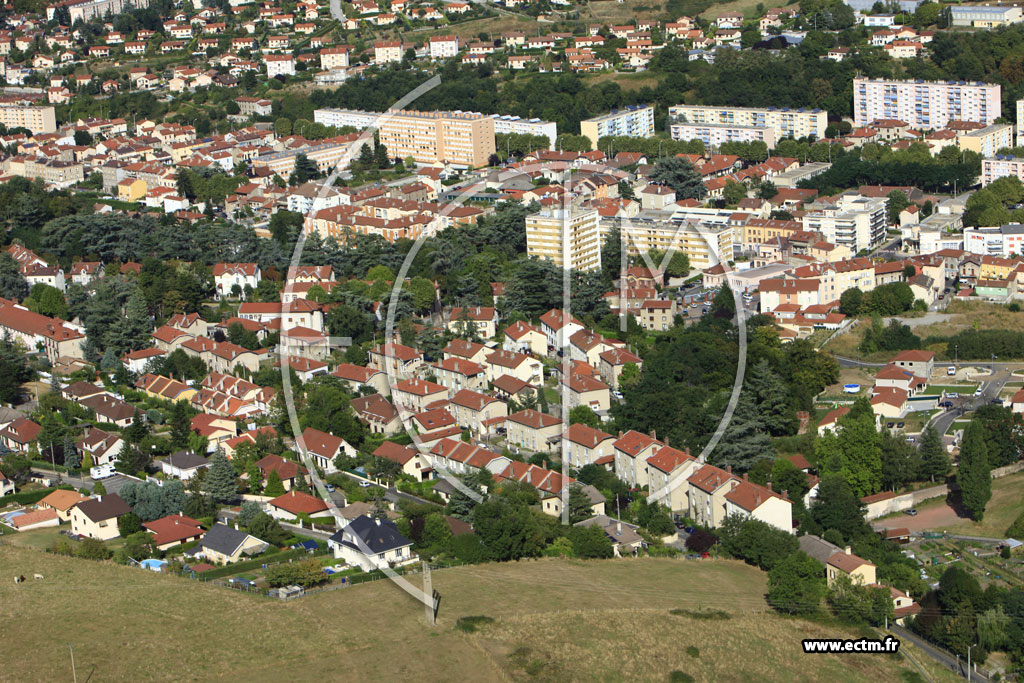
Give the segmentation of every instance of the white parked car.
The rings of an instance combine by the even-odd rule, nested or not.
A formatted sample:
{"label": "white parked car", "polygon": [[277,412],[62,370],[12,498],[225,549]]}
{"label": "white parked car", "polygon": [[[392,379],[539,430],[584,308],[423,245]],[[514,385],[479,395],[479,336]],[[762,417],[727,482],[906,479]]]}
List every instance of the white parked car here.
{"label": "white parked car", "polygon": [[108,478],[114,475],[116,470],[113,464],[105,464],[90,468],[90,477],[95,480]]}
{"label": "white parked car", "polygon": [[947,369],[947,375],[949,376],[953,376],[956,374],[956,370],[955,366],[949,366]]}

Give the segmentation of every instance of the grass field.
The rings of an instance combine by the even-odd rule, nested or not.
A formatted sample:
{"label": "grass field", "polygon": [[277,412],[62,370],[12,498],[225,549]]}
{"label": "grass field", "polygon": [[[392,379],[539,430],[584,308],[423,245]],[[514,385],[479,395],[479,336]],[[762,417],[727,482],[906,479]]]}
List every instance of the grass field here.
{"label": "grass field", "polygon": [[982,522],[975,522],[968,519],[961,519],[954,523],[935,530],[964,535],[973,535],[994,538],[1003,538],[1007,529],[1024,510],[1024,474],[1017,474],[992,480],[992,496],[986,508]]}
{"label": "grass field", "polygon": [[[442,595],[438,626],[425,627],[422,607],[390,582],[383,581],[282,603],[184,579],[115,565],[49,555],[5,544],[0,547],[0,575],[43,573],[46,579],[18,585],[0,582],[0,604],[5,605],[5,672],[17,672],[19,680],[70,680],[67,641],[73,642],[79,680],[279,680],[285,671],[290,679],[421,680],[665,680],[671,670],[687,671],[700,680],[777,680],[783,671],[787,680],[897,681],[908,663],[882,655],[816,656],[811,664],[800,648],[801,637],[852,637],[842,629],[777,617],[764,607],[765,573],[737,562],[652,559],[593,562],[546,560],[455,568],[434,573],[434,586]],[[734,616],[726,621],[704,621],[667,613],[675,607],[728,609]],[[486,614],[495,621],[470,635],[453,628],[458,617]],[[700,649],[699,658],[685,652],[690,644]]]}
{"label": "grass field", "polygon": [[970,329],[976,325],[978,329],[1001,329],[1018,330],[1024,327],[1024,312],[1013,313],[1007,310],[1006,306],[984,302],[967,302],[953,300],[947,308],[945,313],[952,314],[946,321],[915,327],[913,332],[923,339],[931,335],[948,336],[964,330]]}

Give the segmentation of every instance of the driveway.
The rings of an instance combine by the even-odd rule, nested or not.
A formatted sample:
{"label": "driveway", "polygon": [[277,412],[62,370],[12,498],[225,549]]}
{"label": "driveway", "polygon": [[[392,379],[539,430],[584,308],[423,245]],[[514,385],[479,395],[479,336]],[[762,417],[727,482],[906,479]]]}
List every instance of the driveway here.
{"label": "driveway", "polygon": [[916,516],[902,515],[886,518],[872,522],[872,526],[876,529],[906,528],[915,531],[928,531],[954,524],[961,519],[953,508],[943,501],[941,505],[931,505],[919,511]]}

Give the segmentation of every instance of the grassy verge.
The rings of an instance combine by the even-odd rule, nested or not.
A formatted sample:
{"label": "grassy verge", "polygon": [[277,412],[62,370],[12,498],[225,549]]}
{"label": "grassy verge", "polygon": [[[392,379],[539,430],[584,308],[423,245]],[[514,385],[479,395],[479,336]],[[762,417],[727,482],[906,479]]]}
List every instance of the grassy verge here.
{"label": "grassy verge", "polygon": [[[73,639],[77,673],[82,680],[203,680],[244,678],[250,681],[280,680],[282,673],[297,680],[338,677],[339,663],[363,680],[462,680],[485,681],[534,679],[521,664],[537,670],[536,680],[666,680],[671,670],[687,671],[697,680],[822,680],[865,681],[898,680],[909,665],[894,657],[818,655],[810,668],[799,641],[806,637],[852,637],[855,631],[776,616],[765,608],[766,574],[732,561],[685,562],[665,559],[617,560],[590,562],[552,559],[455,568],[433,573],[433,585],[443,596],[436,628],[425,626],[422,606],[389,581],[322,593],[286,603],[249,596],[187,579],[101,562],[54,556],[16,547],[0,546],[0,575],[42,573],[47,579],[16,586],[10,581],[0,582],[0,599],[8,623],[19,624],[6,635],[5,669],[18,672],[18,680],[68,680],[70,664],[64,640]],[[733,616],[725,620],[692,619],[669,614],[671,608],[725,610]],[[54,624],[90,624],[56,643]],[[455,629],[458,618],[490,617],[473,620],[474,634]],[[88,593],[69,595],[73,586],[88,586]],[[131,646],[112,634],[131,634]]]}

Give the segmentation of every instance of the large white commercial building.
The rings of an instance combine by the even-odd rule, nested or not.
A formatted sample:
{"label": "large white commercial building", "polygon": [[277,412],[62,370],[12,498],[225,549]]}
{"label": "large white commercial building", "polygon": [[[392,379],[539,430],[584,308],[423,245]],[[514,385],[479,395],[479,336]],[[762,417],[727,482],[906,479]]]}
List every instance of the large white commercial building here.
{"label": "large white commercial building", "polygon": [[1000,5],[987,3],[983,5],[950,5],[949,9],[952,26],[959,27],[990,28],[1023,22],[1022,7],[1015,5]]}
{"label": "large white commercial building", "polygon": [[645,137],[654,136],[654,106],[637,106],[631,105],[619,110],[580,122],[581,134],[589,138],[593,149],[597,149],[600,138],[610,136]]}
{"label": "large white commercial building", "polygon": [[601,268],[600,216],[596,209],[584,209],[569,206],[556,208],[546,208],[526,218],[527,255],[552,261],[563,268],[589,271]]}
{"label": "large white commercial building", "polygon": [[1001,116],[1001,85],[963,81],[901,81],[862,78],[854,78],[854,121],[856,126],[867,126],[877,119],[897,119],[905,122],[914,129],[945,129],[950,121],[968,121],[979,122],[989,125]]}
{"label": "large white commercial building", "polygon": [[675,123],[700,124],[743,128],[747,127],[772,129],[775,139],[790,137],[797,139],[812,136],[819,139],[825,137],[828,115],[825,110],[817,109],[714,107],[702,105],[677,105],[669,108],[670,119]]}
{"label": "large white commercial building", "polygon": [[963,250],[973,254],[997,256],[1006,258],[1014,254],[1024,254],[1024,224],[1012,223],[1007,225],[988,227],[965,228],[963,232]]}
{"label": "large white commercial building", "polygon": [[330,108],[314,110],[314,122],[329,126],[340,128],[348,126],[361,130],[373,125],[376,119],[381,116],[381,112]]}
{"label": "large white commercial building", "polygon": [[883,242],[887,222],[886,200],[881,198],[869,198],[857,196],[843,196],[837,204],[833,205],[812,204],[802,219],[804,230],[821,232],[826,242],[847,247],[852,255]]}

